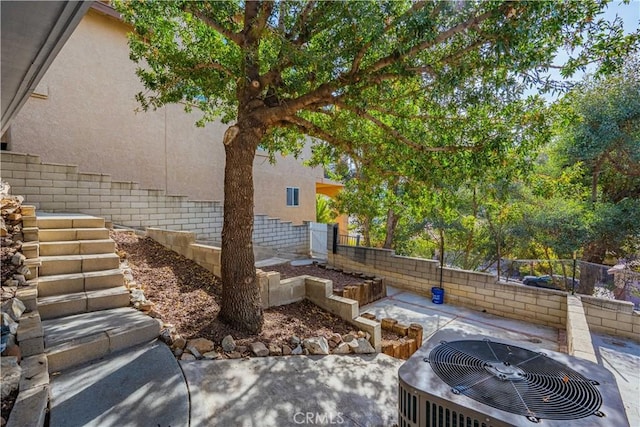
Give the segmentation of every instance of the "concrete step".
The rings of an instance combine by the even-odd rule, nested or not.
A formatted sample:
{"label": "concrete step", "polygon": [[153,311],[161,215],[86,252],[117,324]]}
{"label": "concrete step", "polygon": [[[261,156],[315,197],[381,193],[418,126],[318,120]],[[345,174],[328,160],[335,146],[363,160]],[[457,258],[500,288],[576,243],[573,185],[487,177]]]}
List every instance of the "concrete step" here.
{"label": "concrete step", "polygon": [[101,239],[99,240],[79,240],[48,242],[39,243],[39,256],[81,255],[88,254],[94,254],[115,253],[115,242],[110,239]]}
{"label": "concrete step", "polygon": [[49,366],[49,372],[60,371],[104,356],[111,353],[143,343],[151,341],[159,336],[160,326],[158,321],[134,309],[126,307],[74,315],[59,319],[47,320],[42,322],[44,333],[45,351],[47,355]]}
{"label": "concrete step", "polygon": [[105,219],[83,215],[54,215],[50,216],[38,215],[36,221],[38,229],[51,229],[82,228],[105,228]]}
{"label": "concrete step", "polygon": [[37,293],[39,298],[70,293],[74,293],[92,291],[101,289],[112,288],[123,286],[124,282],[124,276],[122,270],[118,269],[113,269],[109,270],[103,270],[91,272],[44,276],[39,278],[37,284]]}
{"label": "concrete step", "polygon": [[82,240],[101,240],[109,238],[109,230],[105,228],[63,228],[61,229],[39,229],[37,234],[40,244],[44,242],[69,241]]}
{"label": "concrete step", "polygon": [[130,292],[123,286],[118,287],[91,291],[71,293],[38,298],[38,310],[42,319],[53,319],[76,314],[104,310],[128,306],[130,301]]}
{"label": "concrete step", "polygon": [[39,270],[39,276],[45,276],[65,274],[82,273],[94,271],[115,269],[119,267],[119,257],[114,253],[109,253],[105,254],[85,255],[42,256],[39,258],[42,264]]}
{"label": "concrete step", "polygon": [[185,380],[180,367],[167,346],[160,342],[154,341],[119,352],[110,354],[103,358],[62,372],[51,379],[50,426],[80,427],[85,426],[116,427],[129,426],[189,426],[189,394]]}

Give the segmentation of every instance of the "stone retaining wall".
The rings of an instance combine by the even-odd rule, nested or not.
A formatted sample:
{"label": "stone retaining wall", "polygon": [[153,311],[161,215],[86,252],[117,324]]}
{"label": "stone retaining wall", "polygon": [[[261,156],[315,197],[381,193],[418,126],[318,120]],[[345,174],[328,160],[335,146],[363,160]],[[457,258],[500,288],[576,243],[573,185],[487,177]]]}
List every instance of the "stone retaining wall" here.
{"label": "stone retaining wall", "polygon": [[[79,172],[77,166],[42,163],[39,156],[9,152],[4,151],[1,157],[1,177],[10,184],[14,193],[24,195],[26,200],[42,211],[80,213],[102,217],[115,224],[134,228],[161,227],[166,229],[190,231],[196,234],[198,240],[220,241],[223,221],[223,204],[218,201],[200,201],[188,200],[187,196],[167,195],[163,190],[141,189],[137,183],[112,181],[110,175]],[[272,249],[305,254],[309,253],[309,232],[307,224],[297,225],[259,214],[255,216],[253,239],[255,244]]]}

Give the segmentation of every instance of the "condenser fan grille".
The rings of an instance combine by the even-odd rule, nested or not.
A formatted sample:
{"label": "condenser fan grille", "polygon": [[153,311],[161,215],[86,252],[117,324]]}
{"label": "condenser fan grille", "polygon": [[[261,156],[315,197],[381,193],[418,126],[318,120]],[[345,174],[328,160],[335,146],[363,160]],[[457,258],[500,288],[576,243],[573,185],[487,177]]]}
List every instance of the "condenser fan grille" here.
{"label": "condenser fan grille", "polygon": [[527,417],[531,421],[536,422],[541,419],[572,420],[594,415],[603,416],[599,411],[602,404],[602,397],[596,386],[597,382],[589,380],[570,368],[540,353],[514,346],[485,340],[461,340],[463,341],[442,342],[430,352],[429,356],[426,360],[437,375],[450,386],[454,394],[462,394],[482,403],[505,411]]}

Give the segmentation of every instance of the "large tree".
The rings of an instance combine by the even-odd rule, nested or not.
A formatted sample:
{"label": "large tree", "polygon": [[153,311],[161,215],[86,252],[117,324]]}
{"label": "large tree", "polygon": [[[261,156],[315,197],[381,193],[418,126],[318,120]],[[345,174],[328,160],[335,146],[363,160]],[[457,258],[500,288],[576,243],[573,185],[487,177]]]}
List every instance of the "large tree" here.
{"label": "large tree", "polygon": [[[432,167],[446,164],[449,155],[462,153],[459,160],[474,164],[497,161],[505,149],[518,143],[518,134],[530,124],[525,120],[505,121],[489,104],[481,102],[486,93],[499,92],[516,80],[530,85],[545,84],[544,74],[553,63],[557,50],[567,46],[576,50],[564,68],[570,72],[608,52],[625,53],[638,37],[621,38],[614,25],[595,19],[606,3],[594,0],[558,2],[467,1],[453,2],[373,1],[311,1],[124,1],[116,6],[134,30],[130,42],[131,58],[141,64],[138,73],[147,90],[137,97],[145,109],[182,101],[203,111],[202,122],[218,119],[231,124],[223,138],[226,153],[222,263],[223,298],[220,315],[230,323],[253,332],[262,328],[262,313],[252,250],[253,210],[253,158],[259,144],[273,151],[293,151],[303,143],[305,135],[317,138],[335,150],[352,155],[379,167],[409,163],[413,172],[426,175]],[[512,128],[511,139],[494,128]],[[517,105],[511,114],[517,118],[521,111]]]}

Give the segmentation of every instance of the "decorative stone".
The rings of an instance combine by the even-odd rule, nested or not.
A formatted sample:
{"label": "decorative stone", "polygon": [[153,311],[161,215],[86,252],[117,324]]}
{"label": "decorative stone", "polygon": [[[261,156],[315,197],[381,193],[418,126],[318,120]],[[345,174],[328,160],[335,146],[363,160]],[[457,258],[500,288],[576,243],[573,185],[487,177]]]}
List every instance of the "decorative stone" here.
{"label": "decorative stone", "polygon": [[354,348],[354,352],[357,354],[367,354],[374,353],[376,352],[372,345],[369,342],[369,341],[364,338],[358,338],[357,341],[358,346]]}
{"label": "decorative stone", "polygon": [[240,353],[241,354],[247,353],[249,350],[250,349],[246,346],[237,345],[235,351]]}
{"label": "decorative stone", "polygon": [[339,345],[333,350],[333,354],[349,354],[351,351],[351,346],[347,343],[342,342],[344,343],[337,344]]}
{"label": "decorative stone", "polygon": [[187,342],[186,339],[185,339],[179,335],[178,335],[174,337],[173,342],[173,346],[171,347],[178,349],[182,349],[186,346]]}
{"label": "decorative stone", "polygon": [[228,335],[223,338],[221,345],[224,351],[228,353],[233,352],[236,348],[236,344],[232,336]]}
{"label": "decorative stone", "polygon": [[201,353],[195,347],[191,346],[187,346],[186,349],[188,352],[195,356],[196,359],[201,359],[202,357]]}
{"label": "decorative stone", "polygon": [[31,270],[26,265],[22,265],[16,270],[17,272],[18,273],[25,276],[29,276],[31,274]]}
{"label": "decorative stone", "polygon": [[215,345],[213,341],[203,338],[195,338],[197,339],[192,339],[187,342],[187,347],[193,347],[201,354],[209,352],[214,350]]}
{"label": "decorative stone", "polygon": [[211,360],[215,360],[221,358],[221,356],[218,352],[214,351],[210,351],[203,354],[202,355],[204,359]]}
{"label": "decorative stone", "polygon": [[324,337],[320,336],[321,337],[314,337],[306,339],[303,342],[304,348],[308,350],[310,354],[315,355],[325,355],[329,354],[329,346],[327,341]]}
{"label": "decorative stone", "polygon": [[1,398],[5,399],[14,391],[18,389],[20,381],[22,370],[18,363],[17,357],[2,357],[0,366],[1,376]]}
{"label": "decorative stone", "polygon": [[180,360],[183,361],[191,361],[196,360],[196,357],[192,354],[184,352],[180,357]]}
{"label": "decorative stone", "polygon": [[242,354],[236,351],[232,351],[230,352],[229,352],[225,355],[230,359],[238,359],[242,358]]}
{"label": "decorative stone", "polygon": [[283,349],[275,345],[269,345],[268,349],[269,351],[269,355],[274,356],[282,356],[283,354]]}
{"label": "decorative stone", "polygon": [[139,289],[133,289],[131,292],[130,300],[132,304],[146,302],[146,299],[143,290]]}
{"label": "decorative stone", "polygon": [[14,321],[18,321],[26,309],[25,305],[18,298],[13,298],[3,303],[1,308],[2,312],[7,313]]}
{"label": "decorative stone", "polygon": [[172,346],[173,342],[173,339],[171,333],[169,329],[163,329],[161,332],[159,337],[161,341],[165,342],[167,345]]}
{"label": "decorative stone", "polygon": [[184,352],[182,348],[177,348],[173,350],[173,354],[177,357],[180,357],[183,353]]}
{"label": "decorative stone", "polygon": [[291,352],[292,355],[300,355],[304,353],[304,351],[301,345],[298,344]]}
{"label": "decorative stone", "polygon": [[282,355],[287,356],[292,354],[292,350],[291,347],[285,344],[285,345],[282,346]]}
{"label": "decorative stone", "polygon": [[343,341],[342,336],[338,333],[334,333],[328,338],[329,343],[335,343],[336,345],[342,342]]}
{"label": "decorative stone", "polygon": [[10,333],[15,335],[17,332],[18,327],[18,323],[14,321],[8,313],[2,312],[1,317],[2,315],[2,325],[8,327],[10,331]]}
{"label": "decorative stone", "polygon": [[3,357],[16,357],[18,361],[22,359],[20,347],[15,344],[11,344],[13,345],[8,345],[4,352],[2,354]]}
{"label": "decorative stone", "polygon": [[15,284],[18,286],[25,286],[27,285],[27,281],[25,276],[22,274],[14,274],[13,277],[13,281],[17,283]]}
{"label": "decorative stone", "polygon": [[296,346],[302,343],[300,338],[296,336],[292,336],[290,339],[290,341],[291,345]]}
{"label": "decorative stone", "polygon": [[19,266],[23,264],[26,259],[26,255],[25,257],[21,252],[18,252],[14,254],[11,259],[11,263],[16,266]]}
{"label": "decorative stone", "polygon": [[254,342],[250,343],[250,348],[252,353],[256,355],[258,357],[264,357],[269,355],[269,350],[265,345],[265,344],[259,341]]}
{"label": "decorative stone", "polygon": [[357,338],[354,334],[350,333],[348,334],[347,334],[342,337],[342,341],[345,342],[350,342],[356,339]]}

